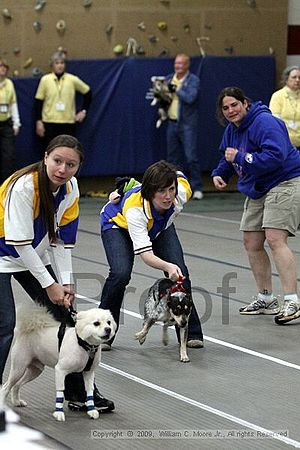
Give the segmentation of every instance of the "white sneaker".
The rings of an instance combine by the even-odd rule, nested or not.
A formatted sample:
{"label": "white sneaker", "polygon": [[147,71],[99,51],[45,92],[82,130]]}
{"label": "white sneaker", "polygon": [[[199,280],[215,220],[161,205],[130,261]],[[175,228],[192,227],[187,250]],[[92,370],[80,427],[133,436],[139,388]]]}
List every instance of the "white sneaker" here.
{"label": "white sneaker", "polygon": [[199,200],[203,199],[204,195],[203,195],[202,191],[196,191],[198,190],[194,191],[192,198],[194,200]]}
{"label": "white sneaker", "polygon": [[268,315],[274,314],[278,314],[280,310],[280,306],[277,297],[273,297],[272,301],[268,303],[254,295],[253,300],[250,304],[239,309],[240,314],[247,315],[267,314]]}
{"label": "white sneaker", "polygon": [[288,322],[289,322],[300,317],[300,303],[298,300],[297,302],[292,300],[285,300],[282,307],[281,308],[279,313],[274,319],[276,324],[282,324]]}

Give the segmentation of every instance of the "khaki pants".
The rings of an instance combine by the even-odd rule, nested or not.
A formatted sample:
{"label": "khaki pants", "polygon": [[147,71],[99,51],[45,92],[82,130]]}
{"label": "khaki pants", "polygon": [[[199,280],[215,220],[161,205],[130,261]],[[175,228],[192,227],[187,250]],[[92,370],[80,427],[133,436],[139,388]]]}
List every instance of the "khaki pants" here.
{"label": "khaki pants", "polygon": [[244,204],[244,210],[240,226],[240,231],[261,231],[266,228],[271,228],[289,231],[289,235],[294,236],[298,228],[300,221],[300,176],[296,178],[283,182],[271,189],[266,195],[259,199],[255,200],[247,197]]}

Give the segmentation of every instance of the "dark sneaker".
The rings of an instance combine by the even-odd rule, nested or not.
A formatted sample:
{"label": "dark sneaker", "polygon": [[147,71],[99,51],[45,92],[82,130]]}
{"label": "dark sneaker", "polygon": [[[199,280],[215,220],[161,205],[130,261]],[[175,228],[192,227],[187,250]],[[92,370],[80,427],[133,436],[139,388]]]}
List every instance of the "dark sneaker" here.
{"label": "dark sneaker", "polygon": [[279,313],[274,319],[276,324],[283,324],[291,321],[300,317],[300,302],[296,302],[292,300],[285,300]]}
{"label": "dark sneaker", "polygon": [[[100,412],[110,412],[114,410],[115,408],[114,402],[105,398],[104,397],[99,391],[96,387],[94,393],[94,402],[96,409]],[[87,407],[85,403],[76,402],[70,401],[68,404],[68,408],[72,411],[82,411],[86,412],[87,411]]]}
{"label": "dark sneaker", "polygon": [[104,351],[111,351],[111,344],[107,343],[103,343],[102,345],[101,343],[101,350]]}
{"label": "dark sneaker", "polygon": [[264,314],[268,315],[277,314],[279,313],[280,309],[279,303],[277,297],[274,297],[271,302],[267,303],[263,300],[259,299],[258,296],[254,296],[252,302],[248,305],[239,309],[240,314],[249,315],[253,315]]}
{"label": "dark sneaker", "polygon": [[202,340],[198,339],[191,339],[187,341],[187,347],[190,348],[203,348],[204,345]]}
{"label": "dark sneaker", "polygon": [[94,404],[98,411],[107,412],[113,411],[115,408],[114,402],[105,398],[104,397],[99,391],[97,387],[95,387],[94,392]]}

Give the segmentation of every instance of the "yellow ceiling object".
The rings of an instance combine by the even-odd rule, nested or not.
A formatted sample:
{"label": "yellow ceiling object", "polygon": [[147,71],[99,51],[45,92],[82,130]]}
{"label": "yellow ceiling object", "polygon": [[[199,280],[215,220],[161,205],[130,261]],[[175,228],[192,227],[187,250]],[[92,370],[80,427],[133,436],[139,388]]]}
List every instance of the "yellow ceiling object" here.
{"label": "yellow ceiling object", "polygon": [[119,44],[118,44],[113,48],[113,52],[117,55],[119,55],[123,54],[124,50],[124,49],[123,45]]}
{"label": "yellow ceiling object", "polygon": [[160,31],[164,31],[167,30],[168,26],[167,22],[163,21],[161,21],[157,23],[157,26]]}
{"label": "yellow ceiling object", "polygon": [[65,20],[61,19],[56,23],[56,28],[59,33],[64,33],[66,29],[66,24]]}

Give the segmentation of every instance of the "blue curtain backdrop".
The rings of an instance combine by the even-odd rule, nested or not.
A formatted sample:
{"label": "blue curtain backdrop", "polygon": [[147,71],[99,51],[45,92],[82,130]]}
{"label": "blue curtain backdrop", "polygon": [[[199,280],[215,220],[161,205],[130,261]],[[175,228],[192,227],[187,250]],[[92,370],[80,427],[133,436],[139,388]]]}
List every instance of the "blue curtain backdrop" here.
{"label": "blue curtain backdrop", "polygon": [[[67,70],[71,73],[76,74],[90,85],[93,92],[93,100],[87,118],[83,124],[78,125],[77,136],[84,145],[86,156],[80,176],[92,176],[134,174],[141,174],[152,163],[166,157],[166,123],[156,130],[157,110],[145,96],[151,85],[150,79],[152,75],[167,75],[173,71],[174,58],[158,58],[130,57],[128,58],[85,60],[73,60],[68,62]],[[267,104],[275,88],[275,61],[273,57],[208,57],[192,57],[191,64],[191,71],[199,76],[201,87],[199,99],[199,149],[204,171],[209,171],[216,166],[220,157],[218,149],[223,130],[215,118],[215,108],[217,96],[222,88],[235,85],[241,87],[252,100],[261,100]],[[43,152],[39,139],[35,134],[35,124],[33,100],[39,79],[34,78],[14,78],[16,88],[22,125],[17,141],[17,163],[19,168],[41,159]],[[77,100],[80,108],[80,96]]]}

